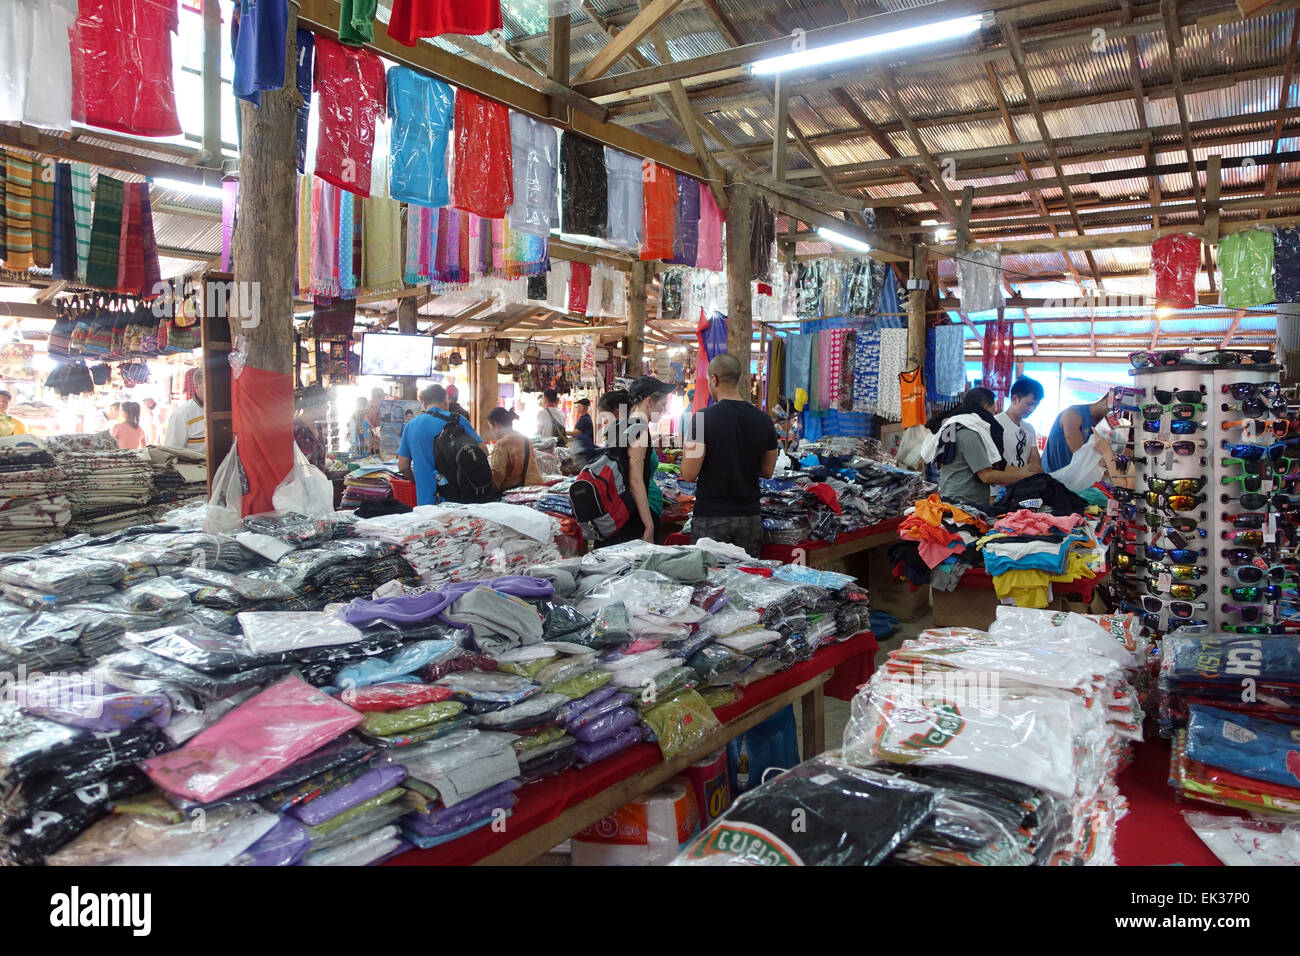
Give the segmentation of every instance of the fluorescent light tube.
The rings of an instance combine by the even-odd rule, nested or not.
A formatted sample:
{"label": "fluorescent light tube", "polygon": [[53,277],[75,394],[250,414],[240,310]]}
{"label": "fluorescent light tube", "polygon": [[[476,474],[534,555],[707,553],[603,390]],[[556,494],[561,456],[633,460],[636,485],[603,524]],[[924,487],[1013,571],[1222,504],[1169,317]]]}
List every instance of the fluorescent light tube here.
{"label": "fluorescent light tube", "polygon": [[827,228],[818,226],[815,230],[819,236],[826,240],[854,251],[868,252],[872,249],[869,244]]}
{"label": "fluorescent light tube", "polygon": [[860,38],[755,61],[750,68],[754,75],[767,75],[813,66],[824,66],[830,63],[882,53],[891,53],[899,49],[968,36],[978,31],[983,19],[982,15],[972,15]]}

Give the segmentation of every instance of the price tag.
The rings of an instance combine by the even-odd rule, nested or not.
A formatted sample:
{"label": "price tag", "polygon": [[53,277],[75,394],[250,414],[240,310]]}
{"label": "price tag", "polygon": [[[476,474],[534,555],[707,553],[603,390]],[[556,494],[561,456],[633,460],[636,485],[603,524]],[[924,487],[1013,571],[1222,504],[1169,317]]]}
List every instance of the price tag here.
{"label": "price tag", "polygon": [[1252,559],[1251,563],[1260,570],[1267,571],[1269,567],[1268,563],[1262,557],[1257,555]]}
{"label": "price tag", "polygon": [[1270,512],[1268,515],[1264,532],[1264,542],[1270,544],[1275,544],[1277,540],[1277,526],[1276,513]]}
{"label": "price tag", "polygon": [[1172,580],[1169,572],[1161,572],[1158,576],[1157,585],[1159,590],[1164,593],[1168,593],[1172,585]]}

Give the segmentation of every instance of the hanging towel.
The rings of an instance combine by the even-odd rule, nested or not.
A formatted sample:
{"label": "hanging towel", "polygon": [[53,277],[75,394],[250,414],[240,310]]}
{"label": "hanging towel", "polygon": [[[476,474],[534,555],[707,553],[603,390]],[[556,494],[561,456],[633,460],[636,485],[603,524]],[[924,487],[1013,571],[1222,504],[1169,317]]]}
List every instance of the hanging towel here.
{"label": "hanging towel", "polygon": [[124,184],[119,180],[102,173],[97,176],[94,207],[94,216],[91,230],[89,254],[86,273],[86,284],[107,289],[113,288],[116,284],[118,275],[118,258],[124,199]]}
{"label": "hanging towel", "polygon": [[298,202],[297,263],[297,291],[300,298],[306,298],[309,294],[311,271],[312,207],[312,176],[302,174],[299,178]]}
{"label": "hanging towel", "polygon": [[364,255],[365,269],[363,286],[367,292],[381,292],[396,291],[402,289],[401,262],[397,255],[400,245],[400,203],[391,199],[373,197],[365,200],[365,222]]}
{"label": "hanging towel", "polygon": [[77,249],[75,215],[71,164],[59,163],[55,170],[52,269],[54,278],[75,282],[77,278]]}
{"label": "hanging towel", "polygon": [[875,415],[879,402],[880,355],[881,337],[881,330],[863,330],[858,333],[855,343],[854,366],[853,412]]}
{"label": "hanging towel", "polygon": [[1300,302],[1300,229],[1293,226],[1275,231],[1274,242],[1274,281],[1276,301],[1289,303]]}
{"label": "hanging towel", "polygon": [[9,270],[24,271],[35,265],[32,253],[32,162],[24,156],[7,150],[5,154],[6,178],[6,192],[5,203],[7,248],[5,265]]}
{"label": "hanging towel", "polygon": [[353,207],[355,199],[351,191],[339,191],[339,213],[336,257],[339,282],[339,297],[343,299],[352,299],[356,297],[357,278],[352,269],[353,261],[352,257],[353,243]]}
{"label": "hanging towel", "polygon": [[53,182],[45,182],[45,164],[40,161],[33,161],[32,197],[32,243],[34,264],[38,267],[49,268],[52,264],[53,218]]}
{"label": "hanging towel", "polygon": [[84,282],[86,279],[90,253],[92,229],[92,205],[89,167],[75,162],[72,166],[72,183],[77,255],[77,279]]}
{"label": "hanging towel", "polygon": [[906,367],[908,329],[883,329],[881,333],[879,379],[878,415],[891,421],[902,421],[901,395],[899,377]]}

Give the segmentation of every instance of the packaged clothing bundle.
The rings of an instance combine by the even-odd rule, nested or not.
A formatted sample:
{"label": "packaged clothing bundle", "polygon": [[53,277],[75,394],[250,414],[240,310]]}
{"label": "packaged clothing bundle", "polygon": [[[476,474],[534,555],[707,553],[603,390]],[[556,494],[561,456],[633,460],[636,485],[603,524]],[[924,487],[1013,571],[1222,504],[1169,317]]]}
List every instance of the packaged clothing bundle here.
{"label": "packaged clothing bundle", "polygon": [[512,744],[513,735],[503,733],[465,729],[433,741],[402,750],[387,752],[379,758],[382,765],[402,765],[410,777],[423,782],[436,790],[445,806],[452,807],[498,785],[519,777],[519,763]]}
{"label": "packaged clothing bundle", "polygon": [[71,517],[70,503],[64,493],[64,479],[55,459],[44,442],[30,435],[13,435],[0,438],[0,551],[18,551],[65,537],[64,529]]}
{"label": "packaged clothing bundle", "polygon": [[1196,277],[1201,265],[1201,241],[1199,237],[1181,234],[1161,237],[1152,244],[1152,271],[1155,277],[1157,303],[1178,308],[1194,308],[1197,304],[1196,287]]}
{"label": "packaged clothing bundle", "polygon": [[1218,258],[1222,281],[1221,299],[1224,306],[1236,309],[1245,309],[1275,302],[1274,273],[1274,234],[1269,230],[1256,228],[1224,236],[1219,243]]}

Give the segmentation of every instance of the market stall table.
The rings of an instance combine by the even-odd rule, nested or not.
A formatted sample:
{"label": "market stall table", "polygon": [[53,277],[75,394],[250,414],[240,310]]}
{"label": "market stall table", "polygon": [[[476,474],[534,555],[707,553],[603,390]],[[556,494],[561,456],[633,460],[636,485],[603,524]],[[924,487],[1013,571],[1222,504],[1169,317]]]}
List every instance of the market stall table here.
{"label": "market stall table", "polygon": [[535,782],[518,791],[518,802],[501,833],[487,826],[437,848],[404,852],[385,865],[397,866],[460,865],[480,864],[515,865],[529,862],[618,809],[632,799],[656,787],[796,701],[802,702],[804,755],[810,757],[825,750],[823,703],[825,692],[846,700],[870,677],[878,644],[871,632],[863,632],[846,641],[821,649],[813,658],[744,688],[744,698],[715,712],[723,725],[703,743],[665,763],[656,744],[643,743],[589,766]]}
{"label": "market stall table", "polygon": [[1128,800],[1129,812],[1118,824],[1115,847],[1116,862],[1122,866],[1174,865],[1215,866],[1223,865],[1181,816],[1184,810],[1196,810],[1218,815],[1243,816],[1238,813],[1203,803],[1181,803],[1176,800],[1175,791],[1169,784],[1170,741],[1153,736],[1136,745],[1134,761],[1119,774],[1118,784],[1120,791]]}
{"label": "market stall table", "polygon": [[[760,559],[801,564],[818,569],[828,569],[832,562],[876,548],[893,544],[899,540],[897,531],[903,519],[901,517],[838,535],[834,543],[821,540],[809,540],[791,546],[769,543],[761,545]],[[678,533],[669,536],[666,543],[670,545],[691,544],[689,535]]]}

